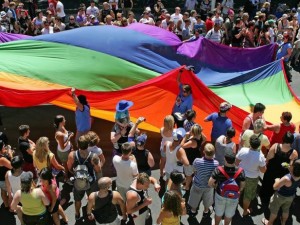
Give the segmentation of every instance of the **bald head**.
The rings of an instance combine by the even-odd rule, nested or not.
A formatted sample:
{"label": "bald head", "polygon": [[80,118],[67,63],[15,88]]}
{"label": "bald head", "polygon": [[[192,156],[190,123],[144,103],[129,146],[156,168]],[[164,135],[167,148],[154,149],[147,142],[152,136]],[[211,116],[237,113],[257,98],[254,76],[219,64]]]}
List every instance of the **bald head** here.
{"label": "bald head", "polygon": [[100,190],[110,189],[109,188],[111,187],[112,183],[112,182],[111,178],[107,177],[103,177],[99,179],[98,182],[98,186]]}

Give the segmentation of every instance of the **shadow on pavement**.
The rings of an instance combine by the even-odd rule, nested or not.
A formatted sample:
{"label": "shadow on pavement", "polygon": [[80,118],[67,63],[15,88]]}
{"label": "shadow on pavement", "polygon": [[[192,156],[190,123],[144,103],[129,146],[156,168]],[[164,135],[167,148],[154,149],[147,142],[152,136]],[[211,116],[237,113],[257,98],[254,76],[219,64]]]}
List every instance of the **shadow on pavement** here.
{"label": "shadow on pavement", "polygon": [[[16,218],[13,213],[10,212],[3,208],[0,208],[0,220],[3,221],[5,221],[5,225],[16,225]],[[1,225],[2,223],[0,221],[0,223]]]}

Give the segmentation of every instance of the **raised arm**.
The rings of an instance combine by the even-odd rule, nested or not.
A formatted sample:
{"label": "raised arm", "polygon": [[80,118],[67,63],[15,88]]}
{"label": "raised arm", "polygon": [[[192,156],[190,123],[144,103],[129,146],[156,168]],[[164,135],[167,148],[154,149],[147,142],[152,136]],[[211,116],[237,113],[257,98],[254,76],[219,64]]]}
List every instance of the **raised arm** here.
{"label": "raised arm", "polygon": [[181,85],[181,77],[183,70],[184,69],[180,69],[177,75],[177,79],[176,79],[178,86]]}
{"label": "raised arm", "polygon": [[75,89],[73,87],[71,91],[72,97],[75,103],[77,108],[81,111],[83,111],[84,106],[82,106],[84,105],[80,103],[78,98],[77,97],[75,93]]}

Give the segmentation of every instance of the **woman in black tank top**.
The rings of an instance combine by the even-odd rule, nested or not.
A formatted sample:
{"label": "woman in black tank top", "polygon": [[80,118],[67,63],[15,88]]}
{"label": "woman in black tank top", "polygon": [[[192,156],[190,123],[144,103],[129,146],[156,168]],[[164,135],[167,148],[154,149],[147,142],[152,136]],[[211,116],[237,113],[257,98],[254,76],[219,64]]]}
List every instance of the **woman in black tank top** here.
{"label": "woman in black tank top", "polygon": [[189,133],[185,136],[181,143],[182,147],[185,151],[190,165],[186,167],[184,167],[184,171],[186,176],[186,190],[189,190],[192,179],[193,169],[193,163],[196,158],[200,158],[201,156],[201,145],[206,141],[206,137],[202,134],[202,128],[199,124],[194,124],[191,128]]}

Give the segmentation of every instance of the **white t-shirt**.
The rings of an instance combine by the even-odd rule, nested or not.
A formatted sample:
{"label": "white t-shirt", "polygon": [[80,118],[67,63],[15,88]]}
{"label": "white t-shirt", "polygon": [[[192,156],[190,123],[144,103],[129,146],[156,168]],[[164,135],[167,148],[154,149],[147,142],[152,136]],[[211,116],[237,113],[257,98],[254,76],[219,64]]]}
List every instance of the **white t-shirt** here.
{"label": "white t-shirt", "polygon": [[240,162],[239,166],[243,168],[245,172],[245,176],[249,178],[257,178],[260,174],[259,166],[260,167],[264,167],[266,165],[266,161],[265,156],[260,152],[262,151],[250,150],[250,148],[242,148],[235,157],[242,162]]}
{"label": "white t-shirt", "polygon": [[96,146],[91,146],[93,147],[88,147],[87,151],[88,149],[88,152],[92,152],[99,156],[100,155],[104,154],[103,153],[102,149]]}
{"label": "white t-shirt", "polygon": [[99,9],[95,6],[93,7],[89,6],[86,11],[86,14],[89,15],[93,15],[97,17],[99,13]]}
{"label": "white t-shirt", "polygon": [[139,22],[144,24],[148,24],[153,25],[155,24],[153,19],[150,17],[148,19],[146,18],[141,18]]}
{"label": "white t-shirt", "polygon": [[183,15],[181,14],[176,15],[174,12],[171,16],[171,20],[173,20],[175,25],[176,25],[179,20],[183,18]]}
{"label": "white t-shirt", "polygon": [[61,30],[59,31],[64,31],[66,26],[64,23],[59,24],[61,25],[56,25],[55,23],[54,27],[57,27]]}
{"label": "white t-shirt", "polygon": [[162,19],[161,28],[166,29],[167,29],[168,25],[166,19],[164,19],[163,21]]}
{"label": "white t-shirt", "polygon": [[[64,4],[63,6],[62,2],[58,1],[56,6],[57,16],[61,17],[62,18],[66,16],[65,12],[64,11]],[[60,9],[60,12],[58,12],[58,9]]]}
{"label": "white t-shirt", "polygon": [[50,34],[54,33],[53,28],[52,26],[49,26],[49,29],[43,28],[41,32],[42,32],[43,36],[45,34]]}
{"label": "white t-shirt", "polygon": [[117,173],[116,182],[117,186],[123,187],[125,188],[129,188],[134,179],[134,175],[135,177],[138,173],[137,163],[131,160],[124,161],[126,160],[122,160],[121,156],[115,155],[113,158],[113,164],[115,168]]}

